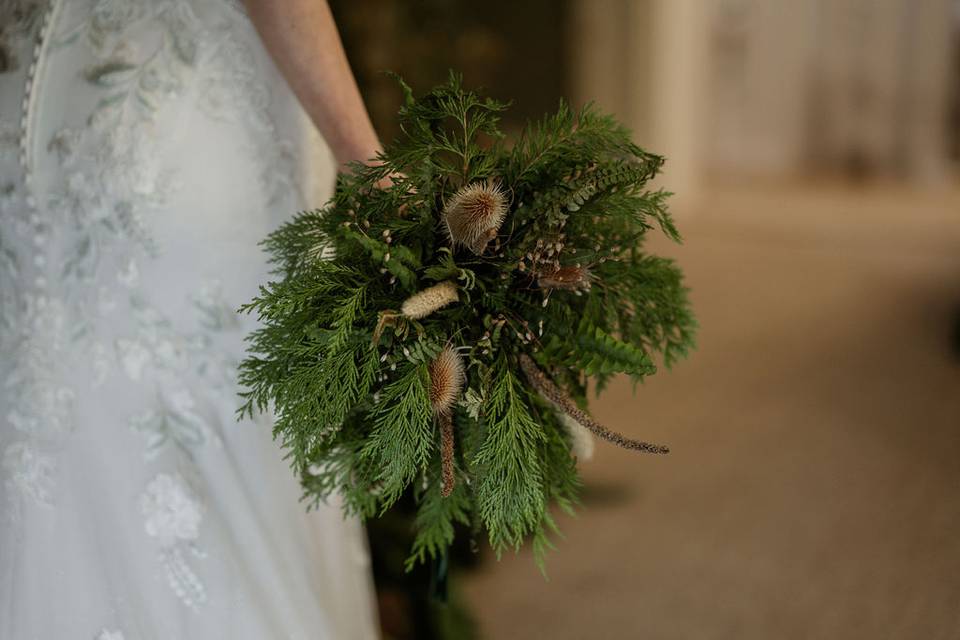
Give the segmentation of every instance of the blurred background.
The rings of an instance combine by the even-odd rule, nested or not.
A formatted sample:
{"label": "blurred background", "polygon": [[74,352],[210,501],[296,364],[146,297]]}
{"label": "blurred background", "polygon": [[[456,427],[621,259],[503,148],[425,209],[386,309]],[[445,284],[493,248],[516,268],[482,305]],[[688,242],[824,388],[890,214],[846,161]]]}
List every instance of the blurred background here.
{"label": "blurred background", "polygon": [[632,392],[628,383],[615,384],[591,405],[599,420],[630,435],[672,445],[667,458],[639,457],[601,443],[582,469],[585,485],[579,518],[559,517],[564,536],[547,560],[548,581],[541,576],[527,551],[497,561],[479,545],[466,544],[455,561],[450,604],[439,608],[417,597],[427,591],[430,575],[403,576],[392,570],[408,529],[401,516],[370,527],[386,637],[585,638],[703,639],[708,638],[960,638],[960,0],[420,0],[336,0],[331,3],[362,90],[384,140],[395,136],[399,91],[380,71],[397,70],[420,92],[445,78],[449,67],[463,72],[466,84],[515,102],[504,123],[510,133],[555,107],[560,96],[578,105],[592,99],[630,125],[639,144],[669,158],[660,183],[676,193],[673,208],[686,242],[678,247],[655,238],[649,250],[675,257],[686,270],[701,328],[697,353]]}

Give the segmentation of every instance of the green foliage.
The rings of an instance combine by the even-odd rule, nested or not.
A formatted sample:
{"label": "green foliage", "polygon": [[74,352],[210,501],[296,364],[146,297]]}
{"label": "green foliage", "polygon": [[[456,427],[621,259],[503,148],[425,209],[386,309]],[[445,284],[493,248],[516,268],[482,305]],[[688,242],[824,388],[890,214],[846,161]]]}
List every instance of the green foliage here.
{"label": "green foliage", "polygon": [[450,496],[442,497],[441,492],[439,458],[429,471],[427,487],[415,492],[420,506],[415,519],[416,534],[411,553],[406,562],[406,566],[408,570],[432,557],[439,557],[454,543],[456,523],[467,527],[470,523],[470,513],[473,507],[471,496],[467,486],[461,483],[456,486]]}
{"label": "green foliage", "polygon": [[[277,275],[244,310],[257,315],[262,326],[249,337],[249,354],[241,366],[241,381],[246,387],[243,415],[272,409],[276,431],[312,503],[339,492],[348,511],[368,517],[381,513],[404,495],[412,495],[419,508],[408,568],[443,554],[461,526],[484,532],[497,553],[531,539],[539,559],[549,546],[548,535],[555,527],[549,507],[574,508],[579,482],[568,433],[553,404],[542,398],[520,370],[518,356],[529,353],[564,393],[583,404],[588,376],[602,383],[618,373],[639,380],[655,371],[657,359],[669,365],[692,348],[695,325],[680,271],[672,261],[643,252],[645,234],[657,231],[678,242],[680,237],[667,208],[668,193],[647,188],[664,160],[637,147],[620,124],[590,106],[576,113],[562,102],[557,112],[530,126],[512,146],[505,144],[497,123],[504,105],[465,90],[453,74],[447,83],[418,98],[400,81],[406,100],[399,114],[402,134],[370,166],[358,164],[339,178],[333,199],[322,209],[298,214],[264,241]],[[462,186],[489,181],[499,183],[508,196],[508,213],[496,237],[481,256],[451,246],[442,221],[444,206]],[[441,493],[440,429],[430,399],[430,365],[447,344],[456,348],[465,363],[466,382],[454,410],[456,484],[448,497]],[[459,301],[416,319],[399,312],[408,296],[440,282],[456,283]],[[565,269],[579,275],[569,287],[550,284],[551,276]]]}
{"label": "green foliage", "polygon": [[387,508],[397,500],[419,471],[425,467],[434,446],[432,413],[428,397],[429,378],[426,365],[408,366],[405,374],[385,387],[375,403],[375,407],[370,414],[374,424],[362,452],[363,456],[369,458],[379,471],[376,479],[378,492],[382,494],[383,508]]}
{"label": "green foliage", "polygon": [[573,337],[573,341],[565,341],[553,336],[544,346],[544,351],[548,358],[590,376],[594,376],[618,373],[625,373],[636,379],[654,373],[656,369],[650,358],[643,349],[627,342],[620,340],[597,327],[580,327]]}
{"label": "green foliage", "polygon": [[544,517],[546,502],[544,487],[544,471],[539,453],[539,446],[544,438],[543,429],[532,417],[529,410],[526,389],[508,365],[506,355],[501,354],[495,365],[494,380],[484,411],[486,415],[485,438],[476,455],[476,463],[479,468],[477,495],[481,519],[487,529],[492,546],[498,550],[506,546],[519,547],[525,536],[538,530]]}

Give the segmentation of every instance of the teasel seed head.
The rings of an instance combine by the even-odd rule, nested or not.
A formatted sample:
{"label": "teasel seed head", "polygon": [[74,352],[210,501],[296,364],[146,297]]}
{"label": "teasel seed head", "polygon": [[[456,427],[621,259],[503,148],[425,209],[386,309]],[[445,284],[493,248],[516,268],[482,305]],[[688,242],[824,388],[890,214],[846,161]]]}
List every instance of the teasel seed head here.
{"label": "teasel seed head", "polygon": [[430,386],[430,402],[434,413],[438,415],[449,415],[458,399],[464,384],[465,376],[463,360],[453,347],[447,345],[436,358],[429,364]]}
{"label": "teasel seed head", "polygon": [[496,235],[505,217],[508,207],[508,202],[505,194],[500,185],[492,180],[477,182],[464,186],[451,197],[444,208],[443,219],[452,244],[465,246],[477,255],[482,254],[488,244]]}
{"label": "teasel seed head", "polygon": [[401,306],[401,314],[410,319],[421,319],[450,304],[458,301],[458,287],[453,281],[444,281],[415,293],[404,301]]}

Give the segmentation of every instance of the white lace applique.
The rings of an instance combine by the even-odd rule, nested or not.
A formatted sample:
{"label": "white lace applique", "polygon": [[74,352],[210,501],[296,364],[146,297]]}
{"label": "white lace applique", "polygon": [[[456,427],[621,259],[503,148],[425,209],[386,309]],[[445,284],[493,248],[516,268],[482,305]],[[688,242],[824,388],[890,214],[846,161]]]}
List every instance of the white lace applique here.
{"label": "white lace applique", "polygon": [[108,56],[125,44],[125,31],[148,15],[149,3],[145,0],[96,0],[85,19],[71,26],[58,34],[54,41],[57,46],[74,45],[81,39],[87,44],[97,57],[103,58]]}
{"label": "white lace applique", "polygon": [[[24,184],[0,185],[0,212],[4,217],[4,237],[0,237],[0,328],[4,328],[3,358],[12,365],[2,383],[7,401],[3,417],[15,428],[34,437],[39,446],[70,430],[77,392],[61,380],[68,349],[92,364],[91,386],[103,384],[112,370],[104,343],[94,338],[99,320],[118,312],[118,301],[113,287],[103,286],[105,268],[116,271],[116,280],[128,288],[137,285],[137,258],[156,254],[156,244],[147,229],[146,213],[163,203],[176,182],[152,160],[157,145],[152,116],[164,99],[177,94],[198,28],[189,28],[190,8],[181,3],[111,2],[99,0],[89,15],[89,19],[56,39],[60,56],[83,35],[98,55],[115,57],[88,70],[86,80],[104,93],[83,129],[62,128],[53,134],[47,147],[61,167],[61,178],[38,210]],[[177,360],[176,346],[168,340],[150,345],[152,351],[135,341],[116,345],[122,369],[135,381],[150,359]],[[125,30],[150,16],[166,25],[168,35],[159,38],[156,51],[134,64],[132,47],[125,46]],[[0,151],[16,151],[10,143],[21,133],[5,125],[0,132]],[[49,287],[48,277],[55,280],[57,287]]]}
{"label": "white lace applique", "polygon": [[220,281],[213,281],[202,286],[199,292],[191,297],[191,301],[198,313],[201,329],[191,339],[192,351],[195,355],[194,372],[203,379],[209,388],[221,392],[223,398],[234,403],[239,389],[237,377],[239,363],[233,352],[216,348],[215,336],[227,332],[236,332],[241,330],[240,319],[235,305],[231,305],[225,298]]}
{"label": "white lace applique", "polygon": [[59,382],[57,376],[63,346],[63,336],[67,333],[65,315],[61,304],[42,295],[25,295],[21,313],[15,334],[13,360],[18,365],[13,368],[5,381],[5,395],[8,399],[5,418],[14,427],[24,433],[48,440],[61,436],[71,430],[75,393],[70,387]]}
{"label": "white lace applique", "polygon": [[203,285],[197,293],[191,296],[191,300],[201,316],[201,324],[207,330],[216,332],[237,329],[240,325],[236,309],[226,301],[222,289],[222,283],[214,281]]}
{"label": "white lace applique", "polygon": [[185,605],[196,610],[208,600],[205,586],[187,561],[189,557],[202,558],[206,556],[196,545],[203,516],[203,506],[179,474],[160,473],[147,486],[140,499],[146,533],[157,540],[160,547],[159,558],[172,589]]}
{"label": "white lace applique", "polygon": [[193,396],[186,389],[181,389],[161,399],[158,408],[152,408],[131,418],[130,425],[133,430],[144,435],[147,441],[146,452],[147,459],[154,459],[168,443],[174,444],[190,457],[194,448],[201,446],[214,437],[206,420],[197,412]]}
{"label": "white lace applique", "polygon": [[137,329],[136,335],[130,338],[119,338],[116,343],[118,355],[128,376],[135,381],[142,380],[144,369],[150,366],[157,375],[167,372],[173,374],[181,374],[187,370],[189,344],[188,339],[175,330],[171,321],[139,295],[135,294],[130,300],[130,305]]}
{"label": "white lace applique", "polygon": [[[53,184],[41,216],[28,210],[21,195],[0,184],[0,208],[16,240],[29,238],[37,249],[33,265],[36,288],[11,292],[7,283],[23,282],[21,257],[5,236],[0,238],[0,275],[0,300],[4,301],[0,322],[23,329],[23,337],[11,340],[13,375],[5,383],[18,399],[7,415],[22,430],[66,431],[76,392],[57,381],[62,349],[68,345],[92,365],[91,386],[102,385],[116,368],[136,384],[157,372],[173,375],[195,372],[212,388],[233,395],[236,387],[236,357],[216,349],[213,334],[238,328],[237,317],[214,286],[191,299],[201,315],[203,331],[181,334],[147,302],[141,290],[139,261],[157,255],[159,248],[150,231],[149,216],[162,207],[179,183],[175,175],[152,160],[158,153],[159,136],[154,118],[163,105],[184,93],[189,83],[203,89],[205,108],[223,118],[238,120],[252,133],[251,148],[270,149],[271,158],[256,153],[272,194],[288,192],[294,163],[290,144],[277,144],[277,131],[269,113],[270,94],[254,69],[256,63],[247,43],[236,36],[237,16],[209,27],[201,24],[188,3],[173,1],[97,0],[85,20],[56,33],[52,55],[67,55],[71,47],[86,45],[101,61],[83,72],[87,84],[102,95],[83,128],[61,127],[50,136],[48,150],[60,167],[62,179]],[[101,320],[126,311],[114,288],[102,284],[109,272],[128,293],[129,310],[137,320],[137,334],[101,339],[96,330]],[[135,30],[157,32],[152,45],[131,45]],[[0,129],[0,141],[10,138],[13,151],[18,133],[11,124]],[[56,299],[43,293],[50,274],[59,284]],[[153,408],[154,416],[170,415],[169,405]],[[55,254],[47,250],[52,238],[57,238]],[[13,316],[14,309],[25,309],[26,318]],[[140,415],[137,424],[158,424]],[[108,345],[113,346],[113,366]]]}
{"label": "white lace applique", "polygon": [[[52,507],[52,492],[56,470],[56,463],[54,459],[36,450],[28,442],[16,442],[6,446],[3,452],[2,463],[7,489],[12,498],[29,500],[42,507]],[[10,514],[15,520],[19,518],[19,502],[15,502]]]}
{"label": "white lace applique", "polygon": [[[136,306],[139,331],[134,339],[118,339],[117,350],[124,369],[131,379],[140,380],[149,376],[159,390],[155,405],[131,417],[129,423],[131,428],[146,437],[146,458],[153,459],[170,443],[191,459],[196,449],[209,443],[221,444],[216,430],[197,405],[197,393],[217,404],[237,403],[237,360],[231,351],[220,348],[216,337],[219,333],[240,331],[238,314],[223,296],[219,283],[214,282],[204,286],[190,298],[198,314],[199,331],[191,334],[173,331],[171,322],[157,311],[139,302]],[[191,391],[182,385],[185,376],[203,383],[194,387],[203,391]]]}
{"label": "white lace applique", "polygon": [[[293,178],[295,174],[296,160],[291,142],[281,139],[270,113],[270,92],[259,78],[254,57],[248,45],[237,38],[235,29],[227,28],[209,62],[203,69],[201,105],[211,117],[244,123],[250,135],[250,143],[258,158],[264,190],[268,195],[268,204],[274,203],[294,189]],[[245,23],[245,28],[253,28],[249,23]]]}
{"label": "white lace applique", "polygon": [[[70,432],[77,396],[86,391],[65,385],[64,367],[80,362],[87,374],[84,384],[103,385],[113,376],[155,389],[155,401],[129,418],[130,427],[145,437],[147,459],[158,460],[159,451],[172,448],[182,463],[192,459],[197,448],[218,440],[206,408],[236,402],[236,355],[220,346],[219,335],[242,330],[234,306],[227,302],[219,283],[209,283],[188,297],[197,319],[195,328],[184,330],[185,317],[172,317],[156,304],[141,278],[146,263],[163,254],[150,220],[165,208],[181,183],[177,173],[154,159],[163,156],[165,108],[199,90],[206,113],[241,124],[271,198],[291,191],[295,161],[290,143],[277,144],[278,133],[270,113],[270,93],[258,74],[246,33],[236,34],[237,15],[202,25],[190,3],[173,0],[97,0],[81,22],[54,31],[49,56],[85,55],[93,60],[81,71],[86,90],[93,90],[90,113],[59,125],[45,141],[54,180],[34,195],[23,181],[0,179],[0,213],[4,215],[0,245],[0,325],[15,328],[0,355],[13,366],[4,368],[2,418],[25,436],[0,448],[4,482],[18,501],[50,506],[54,502],[57,467],[53,451],[58,437]],[[159,559],[173,591],[188,607],[199,608],[208,598],[194,566],[204,555],[197,545],[203,518],[203,505],[179,473],[159,473],[146,487],[139,499],[146,534],[157,542]],[[0,126],[0,153],[17,161],[22,131],[12,122]],[[104,629],[99,637],[114,640],[122,634]]]}
{"label": "white lace applique", "polygon": [[[60,227],[74,230],[63,260],[62,280],[68,285],[80,320],[91,321],[106,310],[93,299],[82,300],[91,282],[105,282],[103,269],[111,269],[120,284],[131,289],[138,284],[138,259],[157,255],[158,247],[149,230],[148,216],[166,203],[178,184],[175,174],[152,159],[159,156],[160,135],[155,122],[158,110],[183,93],[194,67],[201,28],[189,5],[181,2],[153,2],[121,0],[98,0],[85,20],[58,35],[55,42],[60,54],[83,39],[103,61],[84,70],[84,79],[100,96],[83,129],[64,127],[52,133],[48,147],[60,164],[63,178],[50,195],[49,210],[59,219]],[[151,24],[158,24],[152,47],[142,51],[131,44],[131,32]]]}
{"label": "white lace applique", "polygon": [[170,319],[137,295],[131,297],[130,304],[137,328],[137,334],[116,339],[115,344],[118,358],[127,376],[134,381],[140,381],[148,375],[159,381],[177,381],[187,374],[195,375],[203,380],[205,388],[227,393],[231,401],[235,399],[237,362],[235,357],[217,346],[216,334],[240,330],[240,324],[236,312],[224,299],[217,284],[203,287],[200,293],[189,297],[198,314],[200,331],[188,332],[175,329]]}
{"label": "white lace applique", "polygon": [[[0,493],[7,496],[24,526],[4,528],[14,536],[37,535],[21,550],[37,560],[49,545],[51,562],[30,564],[33,571],[57,576],[58,556],[76,544],[57,545],[56,521],[89,520],[62,535],[83,543],[99,536],[147,559],[146,574],[140,562],[122,563],[142,585],[148,600],[116,601],[117,610],[141,605],[155,596],[182,610],[201,608],[221,586],[221,565],[233,553],[220,551],[203,501],[218,488],[203,482],[209,473],[221,472],[217,449],[237,404],[236,368],[247,323],[234,312],[244,288],[263,271],[254,242],[296,198],[298,137],[295,145],[280,139],[302,129],[302,115],[265,55],[252,26],[219,0],[54,0],[31,33],[13,39],[17,69],[0,75],[0,284]],[[76,634],[99,640],[122,640],[137,631],[119,625],[130,617],[106,610]],[[103,492],[104,504],[118,504],[144,528],[117,528],[96,520],[85,502]],[[244,176],[243,200],[223,196],[221,182],[235,173]],[[261,509],[262,496],[225,496],[240,508]],[[202,282],[218,269],[228,286]],[[0,12],[16,4],[39,4],[17,0],[0,0]],[[242,222],[230,219],[238,202],[245,216]],[[91,585],[110,594],[116,583]],[[31,613],[13,610],[13,624]],[[116,455],[102,456],[101,439]],[[286,532],[303,523],[277,523]],[[217,161],[218,144],[230,150]]]}
{"label": "white lace applique", "polygon": [[163,546],[169,546],[180,541],[194,541],[199,535],[199,529],[202,519],[202,507],[180,475],[160,473],[150,482],[141,496],[141,508],[145,518],[145,530],[151,536],[157,538]]}

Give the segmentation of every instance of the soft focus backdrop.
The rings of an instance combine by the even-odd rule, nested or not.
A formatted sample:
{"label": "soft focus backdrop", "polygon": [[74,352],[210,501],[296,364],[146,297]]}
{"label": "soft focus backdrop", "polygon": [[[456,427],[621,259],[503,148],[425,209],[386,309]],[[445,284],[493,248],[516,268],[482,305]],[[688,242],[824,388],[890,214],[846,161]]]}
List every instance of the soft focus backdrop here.
{"label": "soft focus backdrop", "polygon": [[[673,204],[686,243],[678,248],[656,240],[651,248],[675,256],[686,270],[702,328],[696,354],[632,392],[628,383],[616,384],[592,405],[597,418],[624,433],[672,445],[667,458],[639,457],[598,442],[595,458],[582,466],[586,485],[580,518],[559,518],[565,536],[549,559],[546,582],[526,552],[496,562],[487,554],[462,551],[482,561],[453,577],[484,638],[758,638],[959,638],[960,634],[960,109],[960,0],[422,0],[337,0],[332,4],[355,70],[383,138],[393,137],[399,95],[381,70],[394,69],[421,90],[443,79],[449,67],[463,71],[468,86],[484,86],[496,97],[516,100],[506,125],[512,131],[554,107],[561,95],[577,105],[592,99],[627,122],[638,143],[669,158],[661,184],[678,193]],[[414,637],[409,614],[381,578],[385,633],[390,637]]]}

